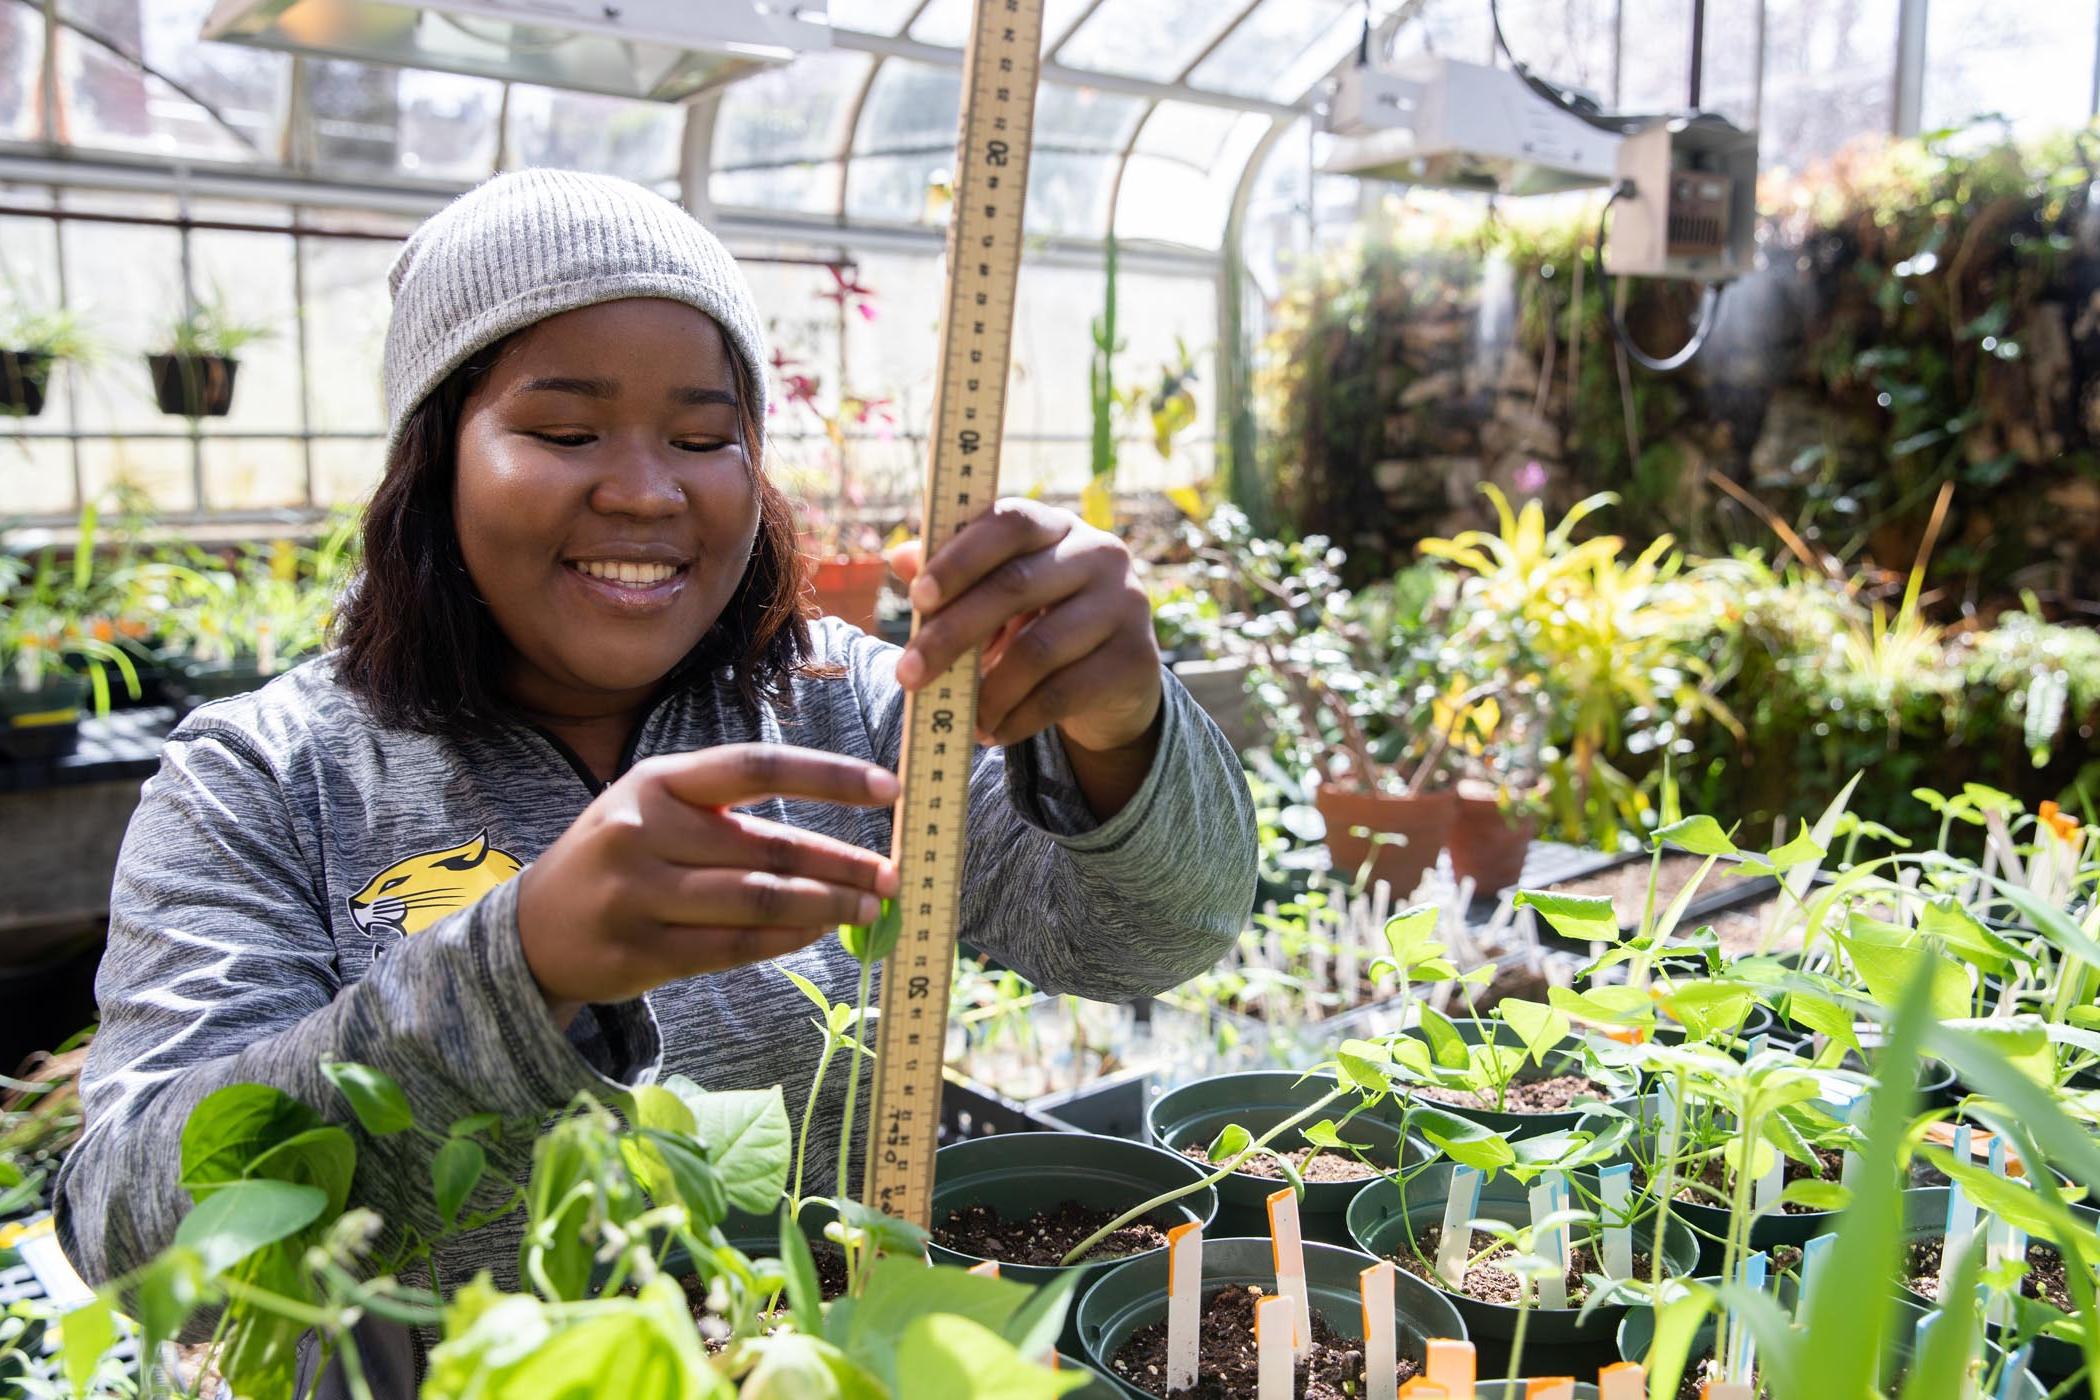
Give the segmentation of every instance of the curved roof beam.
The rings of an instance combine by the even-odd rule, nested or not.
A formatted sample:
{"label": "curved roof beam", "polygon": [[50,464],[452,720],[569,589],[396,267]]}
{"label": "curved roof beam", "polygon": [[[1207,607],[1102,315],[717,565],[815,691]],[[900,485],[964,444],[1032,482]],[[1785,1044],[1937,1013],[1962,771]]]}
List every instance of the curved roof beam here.
{"label": "curved roof beam", "polygon": [[[1124,177],[1135,147],[1163,99],[1154,96],[1134,125],[1119,155],[1107,202],[1107,236],[1113,236],[1117,222]],[[1186,88],[1191,75],[1205,61],[1264,4],[1266,0],[1246,0],[1232,21],[1183,66],[1171,81],[1173,86]],[[1088,9],[1089,16],[1102,0],[1096,0],[1096,5]],[[1277,116],[1271,119],[1280,123],[1284,118]]]}
{"label": "curved roof beam", "polygon": [[[838,173],[835,218],[842,227],[847,223],[849,184],[859,127],[869,99],[886,55],[876,52],[841,124],[841,147],[837,155]],[[896,38],[906,36],[934,0],[918,0],[899,26]]]}

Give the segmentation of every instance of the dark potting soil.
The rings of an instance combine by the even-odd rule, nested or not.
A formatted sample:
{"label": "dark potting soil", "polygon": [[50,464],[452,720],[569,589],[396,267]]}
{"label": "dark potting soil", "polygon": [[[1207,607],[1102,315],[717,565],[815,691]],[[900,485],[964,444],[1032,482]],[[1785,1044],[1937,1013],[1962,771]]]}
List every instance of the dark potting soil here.
{"label": "dark potting soil", "polygon": [[[2030,1241],[2026,1253],[2027,1272],[2021,1283],[2023,1297],[2044,1301],[2066,1314],[2075,1315],[2076,1310],[2068,1288],[2065,1263],[2055,1247],[2046,1243]],[[1914,1291],[1935,1301],[1939,1300],[1938,1277],[1942,1259],[1943,1239],[1935,1238],[1911,1243],[1908,1247],[1906,1271],[1908,1285]]]}
{"label": "dark potting soil", "polygon": [[[1716,1360],[1710,1351],[1688,1361],[1677,1391],[1677,1400],[1702,1400],[1704,1388],[1709,1382],[1720,1379]],[[1762,1400],[1769,1394],[1759,1383],[1755,1394]]]}
{"label": "dark potting soil", "polygon": [[[1306,1182],[1345,1182],[1363,1180],[1379,1174],[1378,1169],[1353,1158],[1308,1146],[1282,1153]],[[1237,1173],[1267,1179],[1284,1180],[1284,1174],[1273,1157],[1261,1154],[1246,1159],[1237,1169]],[[1202,1165],[1215,1166],[1203,1145],[1181,1148],[1181,1154]]]}
{"label": "dark potting soil", "polygon": [[1519,1114],[1567,1112],[1578,1096],[1609,1100],[1612,1090],[1581,1074],[1562,1074],[1553,1076],[1512,1082],[1499,1102],[1494,1092],[1450,1089],[1433,1086],[1417,1087],[1410,1090],[1415,1096],[1459,1107]]}
{"label": "dark potting soil", "polygon": [[[1122,1213],[1093,1210],[1068,1199],[1055,1207],[1015,1220],[1004,1220],[996,1209],[982,1204],[967,1205],[954,1211],[932,1231],[935,1242],[961,1254],[1013,1264],[1057,1266],[1071,1249]],[[1084,1257],[1091,1263],[1135,1254],[1167,1245],[1165,1227],[1152,1216],[1123,1227],[1104,1239]]]}
{"label": "dark potting soil", "polygon": [[[1547,886],[1552,892],[1586,896],[1604,896],[1611,899],[1622,926],[1638,923],[1646,906],[1651,867],[1650,859],[1626,862],[1606,870]],[[1691,880],[1704,863],[1704,858],[1680,853],[1664,854],[1656,874],[1655,909],[1659,915]],[[1699,888],[1701,896],[1728,888],[1724,867],[1718,864]]]}
{"label": "dark potting soil", "polygon": [[[1717,1207],[1726,1199],[1730,1188],[1726,1165],[1718,1155],[1705,1162],[1696,1180],[1705,1190],[1698,1190],[1688,1186],[1677,1193],[1676,1200]],[[1806,1179],[1819,1179],[1834,1183],[1839,1181],[1842,1168],[1842,1153],[1825,1148],[1811,1148],[1822,1169],[1817,1171],[1791,1158],[1785,1158],[1782,1177],[1783,1184]],[[1822,1213],[1812,1207],[1790,1201],[1781,1207],[1781,1214],[1798,1215]]]}
{"label": "dark potting soil", "polygon": [[[1462,1294],[1480,1301],[1517,1306],[1522,1296],[1524,1281],[1515,1273],[1497,1265],[1493,1260],[1511,1253],[1509,1245],[1483,1230],[1472,1232],[1469,1254],[1478,1256],[1466,1273]],[[1441,1237],[1441,1226],[1430,1226],[1416,1235],[1419,1254],[1403,1250],[1389,1257],[1400,1267],[1448,1292],[1450,1288],[1436,1275],[1434,1265]],[[1587,1275],[1603,1273],[1601,1264],[1588,1244],[1575,1244],[1570,1251],[1570,1267],[1564,1280],[1569,1308],[1579,1308],[1590,1292]],[[1633,1277],[1648,1278],[1654,1262],[1648,1253],[1636,1250],[1633,1255]]]}
{"label": "dark potting soil", "polygon": [[[838,1248],[820,1242],[812,1246],[812,1258],[822,1300],[829,1302],[845,1295],[849,1283],[844,1255]],[[687,1274],[678,1279],[695,1320],[701,1320],[709,1316],[707,1305],[708,1285],[695,1274]],[[720,1349],[723,1341],[702,1335],[710,1352]],[[786,1303],[784,1294],[780,1305],[784,1314]]]}
{"label": "dark potting soil", "polygon": [[[1206,1294],[1199,1329],[1199,1353],[1196,1386],[1172,1394],[1197,1400],[1242,1400],[1256,1394],[1259,1374],[1254,1322],[1255,1302],[1265,1294],[1259,1287],[1231,1286]],[[1312,1312],[1313,1343],[1307,1359],[1296,1367],[1293,1394],[1303,1400],[1349,1400],[1365,1393],[1364,1358],[1360,1343],[1334,1332],[1316,1310]],[[1167,1325],[1164,1319],[1134,1332],[1109,1365],[1118,1376],[1150,1394],[1166,1397]],[[1396,1378],[1403,1383],[1418,1372],[1417,1362],[1402,1357]]]}

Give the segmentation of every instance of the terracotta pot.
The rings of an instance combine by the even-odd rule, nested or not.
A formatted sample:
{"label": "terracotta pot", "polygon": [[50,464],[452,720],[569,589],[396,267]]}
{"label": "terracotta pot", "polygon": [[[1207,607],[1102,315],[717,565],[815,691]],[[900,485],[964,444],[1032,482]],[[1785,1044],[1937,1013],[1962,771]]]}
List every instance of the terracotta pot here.
{"label": "terracotta pot", "polygon": [[1454,795],[1455,813],[1448,844],[1454,879],[1473,878],[1475,898],[1488,897],[1518,882],[1526,854],[1538,828],[1535,815],[1504,812],[1493,793],[1475,794],[1462,788]]}
{"label": "terracotta pot", "polygon": [[1403,839],[1378,843],[1370,879],[1387,883],[1397,900],[1404,900],[1434,864],[1451,831],[1456,809],[1452,792],[1440,791],[1411,796],[1398,796],[1322,784],[1318,791],[1315,804],[1326,824],[1328,846],[1336,879],[1351,880],[1372,852],[1372,841],[1352,831],[1357,827]]}
{"label": "terracotta pot", "polygon": [[811,560],[810,575],[820,613],[840,618],[872,635],[876,627],[876,603],[889,567],[881,556],[841,556]]}

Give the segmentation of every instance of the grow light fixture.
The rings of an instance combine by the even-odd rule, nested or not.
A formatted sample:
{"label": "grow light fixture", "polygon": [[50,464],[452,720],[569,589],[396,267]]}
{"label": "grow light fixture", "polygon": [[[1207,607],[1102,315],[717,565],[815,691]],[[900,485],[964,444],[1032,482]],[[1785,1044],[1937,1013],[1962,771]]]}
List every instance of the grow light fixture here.
{"label": "grow light fixture", "polygon": [[[799,52],[829,47],[829,28],[762,0],[218,0],[203,29],[203,38],[393,66],[427,69],[632,98],[679,101],[790,60]],[[822,6],[803,3],[794,8],[822,12]]]}

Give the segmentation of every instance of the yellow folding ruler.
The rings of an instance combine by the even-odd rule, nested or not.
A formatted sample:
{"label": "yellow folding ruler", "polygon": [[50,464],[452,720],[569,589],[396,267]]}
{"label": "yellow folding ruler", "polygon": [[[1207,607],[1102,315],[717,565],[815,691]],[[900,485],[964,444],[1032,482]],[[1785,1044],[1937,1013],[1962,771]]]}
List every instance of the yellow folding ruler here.
{"label": "yellow folding ruler", "polygon": [[[966,53],[953,199],[947,241],[947,292],[923,512],[923,545],[928,557],[995,501],[1040,52],[1043,0],[978,0]],[[891,1215],[927,1226],[938,1133],[949,992],[959,919],[965,821],[979,678],[979,651],[973,650],[907,700],[892,853],[900,874],[901,931],[885,966],[864,1201]]]}

